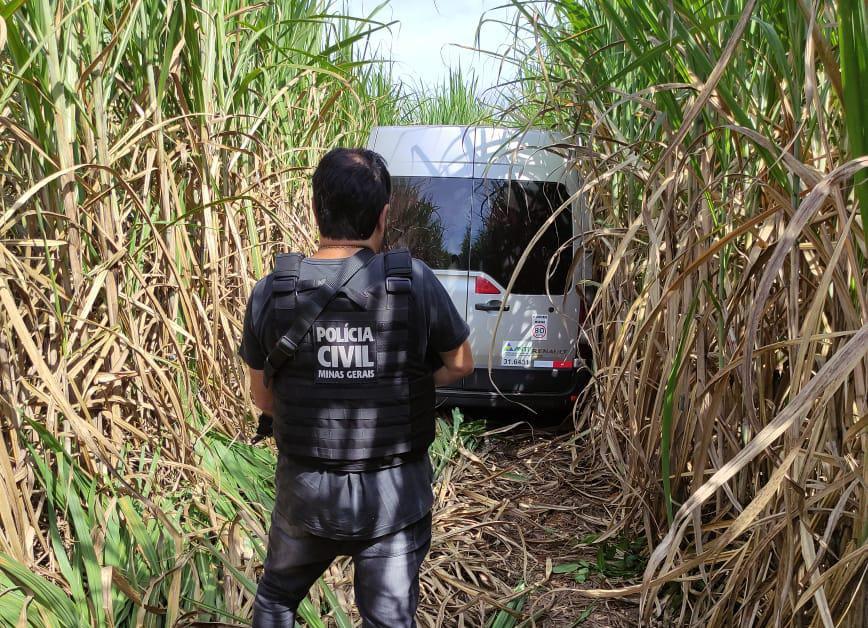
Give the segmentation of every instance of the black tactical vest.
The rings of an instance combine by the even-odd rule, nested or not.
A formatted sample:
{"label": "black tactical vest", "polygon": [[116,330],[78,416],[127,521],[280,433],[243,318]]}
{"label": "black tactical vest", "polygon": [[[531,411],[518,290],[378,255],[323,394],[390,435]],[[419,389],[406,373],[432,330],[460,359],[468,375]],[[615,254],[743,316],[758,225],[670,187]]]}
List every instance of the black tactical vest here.
{"label": "black tactical vest", "polygon": [[[431,370],[420,353],[419,333],[423,333],[411,300],[412,262],[409,252],[404,249],[376,255],[338,292],[300,342],[295,355],[276,372],[271,383],[274,400],[274,434],[279,451],[303,462],[349,471],[384,468],[424,454],[434,437],[434,388]],[[324,282],[298,279],[302,255],[291,254],[278,257],[277,267],[271,278],[271,332],[268,337],[279,338],[291,327],[295,310]]]}

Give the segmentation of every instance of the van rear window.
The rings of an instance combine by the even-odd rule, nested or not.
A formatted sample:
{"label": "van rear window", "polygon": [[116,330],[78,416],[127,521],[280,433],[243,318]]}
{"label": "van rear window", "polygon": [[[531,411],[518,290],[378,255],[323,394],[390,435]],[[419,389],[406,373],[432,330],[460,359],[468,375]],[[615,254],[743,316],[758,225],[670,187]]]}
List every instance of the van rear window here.
{"label": "van rear window", "polygon": [[[389,246],[404,246],[434,269],[475,270],[485,272],[506,288],[515,266],[531,238],[556,209],[570,197],[563,185],[554,182],[514,181],[485,179],[422,177],[393,177],[387,242]],[[573,236],[571,211],[567,207],[546,231],[529,256],[513,288],[514,294],[545,294],[545,278],[549,262],[559,247]],[[568,269],[572,259],[572,247],[568,246],[557,256],[549,283],[552,295],[564,291]]]}
{"label": "van rear window", "polygon": [[389,227],[386,234],[387,246],[407,247],[413,255],[435,269],[467,270],[469,261],[470,212],[473,193],[473,180],[464,178],[409,177],[393,177],[390,205]]}
{"label": "van rear window", "polygon": [[[486,272],[506,288],[517,263],[531,239],[547,220],[570,197],[563,185],[553,182],[482,180],[476,182],[472,214],[470,257],[470,269]],[[550,260],[561,245],[569,242],[573,235],[571,211],[569,207],[562,211],[545,232],[530,254],[516,280],[513,290],[514,294],[546,294],[546,276]],[[549,288],[552,294],[563,293],[572,256],[572,246],[566,246],[553,262]]]}

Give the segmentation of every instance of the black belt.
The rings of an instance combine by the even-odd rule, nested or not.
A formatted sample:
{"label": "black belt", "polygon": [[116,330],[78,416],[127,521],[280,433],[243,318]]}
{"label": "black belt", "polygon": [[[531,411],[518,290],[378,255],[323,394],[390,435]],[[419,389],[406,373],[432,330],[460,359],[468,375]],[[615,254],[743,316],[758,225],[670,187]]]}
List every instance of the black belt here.
{"label": "black belt", "polygon": [[339,472],[360,472],[378,470],[397,467],[411,462],[420,461],[427,453],[427,451],[415,452],[393,456],[362,460],[329,460],[284,454],[295,464],[317,470]]}

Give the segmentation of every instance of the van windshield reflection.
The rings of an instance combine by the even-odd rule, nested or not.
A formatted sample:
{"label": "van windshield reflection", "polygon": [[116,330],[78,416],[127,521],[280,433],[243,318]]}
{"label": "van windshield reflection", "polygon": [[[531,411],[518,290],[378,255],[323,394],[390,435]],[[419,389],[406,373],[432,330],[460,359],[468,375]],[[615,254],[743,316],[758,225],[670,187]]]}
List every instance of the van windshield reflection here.
{"label": "van windshield reflection", "polygon": [[[554,182],[487,180],[462,178],[394,177],[387,242],[394,246],[404,246],[434,269],[475,270],[485,272],[505,287],[527,244],[545,222],[569,197],[564,185]],[[567,207],[547,229],[527,259],[513,289],[514,294],[544,294],[546,274],[550,260],[560,246],[573,237],[571,212]],[[552,294],[563,293],[572,256],[571,247],[566,247],[554,262],[548,288]]]}
{"label": "van windshield reflection", "polygon": [[[569,197],[564,185],[554,182],[482,180],[475,183],[471,230],[470,269],[486,272],[504,286],[508,284],[514,270],[531,239],[550,217]],[[561,245],[570,241],[572,234],[572,215],[569,207],[563,210],[546,230],[529,255],[513,287],[514,294],[546,294],[545,279],[549,264]],[[563,293],[572,256],[572,247],[566,247],[553,262],[549,282],[549,290],[552,294]]]}
{"label": "van windshield reflection", "polygon": [[392,246],[408,247],[412,254],[434,269],[468,270],[469,259],[467,242],[470,230],[470,208],[473,180],[464,178],[394,177],[390,205],[389,229],[387,233],[387,241]]}

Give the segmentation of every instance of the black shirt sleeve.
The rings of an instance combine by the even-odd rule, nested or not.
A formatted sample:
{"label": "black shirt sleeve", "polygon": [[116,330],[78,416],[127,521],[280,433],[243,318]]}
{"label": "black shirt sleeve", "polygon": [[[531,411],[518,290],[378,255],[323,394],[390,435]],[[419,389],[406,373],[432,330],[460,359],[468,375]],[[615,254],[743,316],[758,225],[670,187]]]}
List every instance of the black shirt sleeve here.
{"label": "black shirt sleeve", "polygon": [[427,346],[428,353],[441,353],[451,351],[459,347],[469,337],[469,328],[463,318],[463,313],[459,313],[444,287],[427,265],[418,260],[414,260],[414,266],[417,266],[423,294],[422,299],[425,317],[428,323]]}
{"label": "black shirt sleeve", "polygon": [[254,288],[248,301],[243,322],[242,337],[238,352],[240,356],[249,367],[256,370],[263,370],[267,355],[257,331],[258,318],[262,312],[262,307],[261,303],[264,286],[262,280]]}

